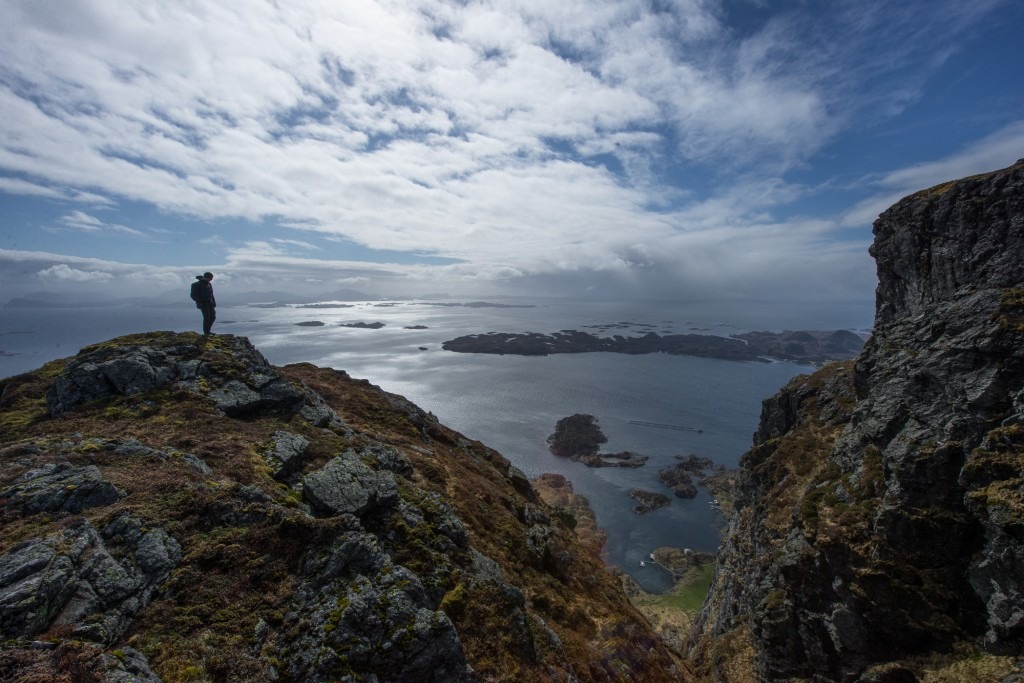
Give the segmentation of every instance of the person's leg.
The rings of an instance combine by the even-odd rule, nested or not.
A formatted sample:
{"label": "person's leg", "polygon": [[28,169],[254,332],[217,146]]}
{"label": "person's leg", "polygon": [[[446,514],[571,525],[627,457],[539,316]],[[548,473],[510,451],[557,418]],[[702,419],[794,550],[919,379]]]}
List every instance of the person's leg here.
{"label": "person's leg", "polygon": [[211,333],[212,326],[216,318],[215,309],[211,306],[204,306],[202,310],[203,314],[203,333],[207,335]]}

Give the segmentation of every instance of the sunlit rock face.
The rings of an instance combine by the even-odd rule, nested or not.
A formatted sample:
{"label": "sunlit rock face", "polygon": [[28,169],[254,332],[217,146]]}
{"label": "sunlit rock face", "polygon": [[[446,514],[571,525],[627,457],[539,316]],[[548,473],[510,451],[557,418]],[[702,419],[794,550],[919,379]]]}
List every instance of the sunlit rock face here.
{"label": "sunlit rock face", "polygon": [[714,585],[693,637],[693,653],[708,670],[722,666],[724,647],[748,654],[750,672],[766,680],[818,677],[823,680],[913,680],[922,673],[914,656],[930,652],[951,661],[969,651],[982,660],[1020,653],[1024,639],[1024,536],[1024,298],[1024,164],[934,187],[903,199],[876,220],[871,251],[879,267],[874,334],[855,363],[827,367],[810,377],[798,378],[765,404],[754,447],[744,458],[737,514],[731,521]]}

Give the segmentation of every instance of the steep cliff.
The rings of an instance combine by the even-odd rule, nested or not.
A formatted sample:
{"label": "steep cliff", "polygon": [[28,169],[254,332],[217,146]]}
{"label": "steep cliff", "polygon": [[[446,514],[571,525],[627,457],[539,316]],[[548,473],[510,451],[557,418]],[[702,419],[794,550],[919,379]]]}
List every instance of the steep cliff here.
{"label": "steep cliff", "polygon": [[692,652],[705,678],[734,681],[803,679],[849,681],[998,680],[1013,671],[1024,644],[1024,185],[1024,161],[1006,169],[949,183],[906,197],[878,218],[871,252],[879,268],[875,332],[856,363],[829,366],[810,377],[798,378],[765,404],[753,449],[743,457],[736,515],[730,521],[713,587],[695,630]]}
{"label": "steep cliff", "polygon": [[0,384],[0,680],[9,681],[417,681],[668,681],[689,675],[660,642],[591,549],[577,542],[572,515],[543,503],[523,475],[499,454],[444,427],[432,416],[402,398],[338,371],[303,365],[274,368],[242,337],[154,333],[114,339]]}

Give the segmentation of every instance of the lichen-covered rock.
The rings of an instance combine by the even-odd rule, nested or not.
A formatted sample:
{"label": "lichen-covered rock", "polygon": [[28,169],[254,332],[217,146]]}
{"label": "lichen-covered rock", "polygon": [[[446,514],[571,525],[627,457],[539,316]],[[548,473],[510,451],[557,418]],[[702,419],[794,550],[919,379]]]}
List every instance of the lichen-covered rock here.
{"label": "lichen-covered rock", "polygon": [[106,644],[115,643],[137,612],[149,603],[158,587],[182,558],[180,546],[162,529],[145,529],[138,520],[128,515],[119,515],[100,533],[86,520],[80,520],[68,526],[57,536],[26,541],[0,556],[0,634],[7,638],[32,638],[55,624],[67,625],[78,638]]}
{"label": "lichen-covered rock", "polygon": [[[317,394],[306,387],[288,382],[245,338],[226,335],[200,339],[188,334],[156,333],[123,338],[87,348],[68,363],[45,395],[51,416],[59,416],[84,403],[116,396],[133,396],[161,388],[173,383],[210,398],[218,409],[231,417],[248,418],[270,412],[293,412],[317,427],[344,428],[337,414]],[[149,343],[129,343],[134,339],[146,339]]]}
{"label": "lichen-covered rock", "polygon": [[264,453],[264,459],[270,468],[275,479],[284,480],[301,468],[303,458],[310,442],[305,438],[294,433],[281,430],[275,433],[269,449]]}
{"label": "lichen-covered rock", "polygon": [[389,471],[376,471],[366,465],[354,451],[347,451],[328,462],[323,468],[304,477],[302,489],[304,498],[314,510],[323,515],[332,516],[343,514],[361,515],[373,509],[395,503],[398,493],[394,475]]}
{"label": "lichen-covered rock", "polygon": [[89,508],[110,505],[126,495],[109,482],[104,481],[98,468],[91,466],[78,467],[65,462],[47,464],[40,468],[29,471],[16,480],[14,485],[0,492],[0,506],[17,508],[24,514],[51,512],[77,513]]}
{"label": "lichen-covered rock", "polygon": [[297,599],[289,626],[298,638],[289,643],[285,668],[288,676],[295,680],[359,679],[378,681],[469,681],[474,680],[451,620],[431,602],[418,577],[404,567],[394,565],[373,536],[360,531],[352,531],[339,536],[329,553],[312,557],[304,567],[305,579],[296,592]]}

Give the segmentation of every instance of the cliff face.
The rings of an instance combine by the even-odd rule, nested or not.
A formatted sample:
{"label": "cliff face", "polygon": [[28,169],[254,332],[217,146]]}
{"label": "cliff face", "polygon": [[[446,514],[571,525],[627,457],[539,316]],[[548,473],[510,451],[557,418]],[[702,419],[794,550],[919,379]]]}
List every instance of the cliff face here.
{"label": "cliff face", "polygon": [[1007,169],[942,185],[903,199],[877,219],[872,252],[879,269],[875,331],[856,363],[828,367],[812,376],[798,378],[765,404],[754,448],[744,456],[737,515],[731,520],[713,587],[695,630],[693,653],[706,675],[728,680],[806,678],[821,680],[918,680],[940,671],[955,672],[953,680],[997,680],[1024,643],[1024,272],[1024,162]]}
{"label": "cliff face", "polygon": [[242,337],[154,333],[114,339],[0,384],[0,680],[9,681],[443,681],[593,681],[672,680],[687,673],[662,645],[593,552],[576,541],[571,515],[542,503],[526,478],[499,454],[444,427],[409,401],[340,372],[307,365],[274,368]]}

